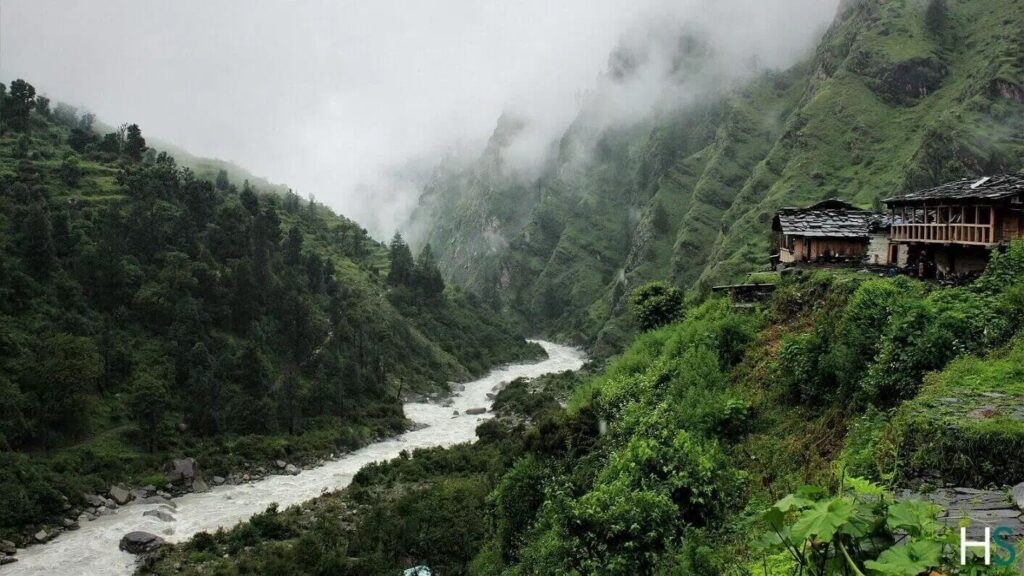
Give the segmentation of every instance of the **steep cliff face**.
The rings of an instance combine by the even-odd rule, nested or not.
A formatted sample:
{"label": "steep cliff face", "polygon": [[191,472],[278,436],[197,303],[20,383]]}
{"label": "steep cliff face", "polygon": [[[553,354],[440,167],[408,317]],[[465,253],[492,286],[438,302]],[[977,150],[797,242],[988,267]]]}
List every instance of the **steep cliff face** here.
{"label": "steep cliff face", "polygon": [[[741,83],[698,82],[709,50],[689,33],[679,34],[679,85],[698,85],[672,106],[658,105],[640,121],[603,123],[598,112],[587,107],[552,150],[540,172],[524,177],[502,161],[523,123],[503,119],[482,158],[467,169],[442,171],[427,188],[412,223],[430,231],[423,237],[440,250],[449,278],[473,289],[494,305],[512,309],[531,330],[592,343],[599,352],[617,350],[631,332],[624,318],[623,296],[640,282],[665,277],[696,292],[716,282],[738,278],[765,265],[770,216],[777,207],[837,196],[868,207],[887,195],[961,176],[1021,169],[1024,146],[1024,2],[1017,0],[934,2],[864,0],[844,3],[812,56],[786,71],[760,71]],[[615,51],[609,63],[609,82],[627,79],[639,57],[630,51]]]}

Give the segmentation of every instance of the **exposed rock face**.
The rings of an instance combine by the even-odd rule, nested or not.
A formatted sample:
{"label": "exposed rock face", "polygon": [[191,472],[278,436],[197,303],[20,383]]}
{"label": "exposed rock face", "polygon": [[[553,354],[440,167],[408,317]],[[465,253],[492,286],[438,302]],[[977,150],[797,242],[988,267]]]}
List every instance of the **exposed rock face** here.
{"label": "exposed rock face", "polygon": [[903,104],[910,104],[919,99],[925,97],[939,88],[947,72],[947,67],[942,61],[934,57],[908,59],[893,65],[882,80],[880,88],[886,97],[895,102]]}
{"label": "exposed rock face", "polygon": [[108,492],[109,496],[116,504],[121,505],[127,504],[132,498],[132,497],[128,490],[119,486],[112,486]]}
{"label": "exposed rock face", "polygon": [[487,412],[487,408],[483,407],[478,407],[474,408],[466,409],[465,413],[469,415],[476,415],[483,414]]}
{"label": "exposed rock face", "polygon": [[172,460],[171,469],[168,475],[169,480],[174,482],[193,479],[195,477],[197,465],[195,460],[190,457]]}
{"label": "exposed rock face", "polygon": [[159,548],[163,544],[163,539],[154,534],[142,531],[134,531],[123,536],[119,544],[119,549],[134,554],[140,554],[152,552]]}

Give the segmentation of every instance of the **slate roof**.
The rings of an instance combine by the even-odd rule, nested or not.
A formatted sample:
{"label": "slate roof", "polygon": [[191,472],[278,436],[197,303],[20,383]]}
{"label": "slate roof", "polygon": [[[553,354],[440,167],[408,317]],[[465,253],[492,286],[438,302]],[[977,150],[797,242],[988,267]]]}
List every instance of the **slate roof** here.
{"label": "slate roof", "polygon": [[885,225],[883,215],[859,209],[852,205],[836,199],[829,199],[805,208],[781,208],[773,220],[773,229],[788,235],[808,237],[858,238],[867,238],[871,231]]}
{"label": "slate roof", "polygon": [[890,198],[883,200],[888,204],[921,203],[929,201],[948,200],[994,201],[1003,200],[1024,193],[1024,175],[1004,174],[987,177],[964,179],[948,183],[932,188]]}

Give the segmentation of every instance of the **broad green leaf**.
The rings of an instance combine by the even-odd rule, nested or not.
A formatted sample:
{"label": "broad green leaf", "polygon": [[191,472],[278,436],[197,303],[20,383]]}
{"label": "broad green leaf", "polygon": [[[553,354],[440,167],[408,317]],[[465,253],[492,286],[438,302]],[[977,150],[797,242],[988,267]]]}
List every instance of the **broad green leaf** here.
{"label": "broad green leaf", "polygon": [[812,500],[807,499],[791,494],[778,501],[772,508],[782,512],[786,512],[808,508],[816,503]]}
{"label": "broad green leaf", "polygon": [[792,530],[794,537],[803,540],[813,537],[823,541],[831,541],[837,530],[848,522],[852,515],[854,510],[852,503],[847,498],[835,498],[816,503],[812,508],[801,513],[799,518]]}
{"label": "broad green leaf", "polygon": [[857,494],[880,496],[887,494],[884,488],[878,484],[859,477],[851,476],[844,479],[844,484],[847,489]]}
{"label": "broad green leaf", "polygon": [[940,565],[942,553],[942,545],[938,542],[924,540],[926,541],[914,541],[905,545],[892,547],[882,552],[876,560],[865,561],[865,567],[889,576],[916,576]]}
{"label": "broad green leaf", "polygon": [[913,536],[917,536],[929,531],[939,511],[938,507],[933,504],[920,500],[905,500],[888,507],[886,523],[891,530],[904,529]]}

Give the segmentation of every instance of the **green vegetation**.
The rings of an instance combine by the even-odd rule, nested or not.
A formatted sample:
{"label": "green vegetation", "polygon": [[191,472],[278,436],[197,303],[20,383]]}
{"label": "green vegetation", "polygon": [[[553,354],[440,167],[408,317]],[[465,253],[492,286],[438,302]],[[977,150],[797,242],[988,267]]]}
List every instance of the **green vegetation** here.
{"label": "green vegetation", "polygon": [[[362,573],[384,574],[421,563],[456,574],[613,574],[916,575],[934,570],[947,574],[1014,574],[976,559],[959,567],[958,531],[936,520],[939,508],[914,499],[894,499],[894,491],[916,480],[953,482],[976,488],[1017,483],[1022,472],[1006,453],[1024,447],[1024,429],[1018,424],[1023,346],[1014,319],[1024,312],[1018,293],[1024,274],[1024,243],[995,255],[990,270],[970,287],[944,288],[904,278],[879,278],[869,274],[820,272],[784,276],[771,300],[758,309],[734,308],[728,299],[710,298],[691,306],[680,321],[639,334],[632,346],[593,375],[575,378],[566,409],[557,409],[551,391],[562,386],[516,381],[498,395],[497,404],[533,415],[530,427],[503,429],[503,417],[478,429],[482,444],[412,455],[408,460],[367,470],[355,494],[372,486],[381,499],[374,502],[417,528],[387,533],[371,522],[375,536],[400,542],[392,548],[376,540],[375,558],[387,559]],[[486,481],[460,486],[470,515],[448,511],[449,482],[466,480],[456,462],[469,463],[485,457],[503,441],[502,458],[491,460]],[[188,570],[265,570],[270,563],[255,565],[233,558],[185,564]],[[421,481],[415,500],[403,500],[411,486],[396,490],[390,466],[413,471]],[[294,546],[280,573],[309,574],[315,559]],[[443,548],[456,536],[465,548],[440,557],[427,554],[422,538],[435,538]],[[292,537],[321,543],[309,549],[330,549],[312,529],[301,529]],[[158,572],[183,558],[177,547],[158,566]],[[433,536],[434,522],[447,523],[455,535]],[[357,520],[344,539],[351,545],[364,528]],[[270,543],[260,543],[257,554],[270,559]],[[345,491],[326,500],[352,498]]]}
{"label": "green vegetation", "polygon": [[[837,197],[864,207],[878,206],[881,198],[966,176],[1021,171],[1024,154],[1024,63],[1019,30],[1024,29],[1024,4],[1019,0],[859,0],[845,2],[811,58],[785,71],[768,70],[728,93],[699,97],[682,109],[658,113],[631,127],[590,127],[586,110],[558,142],[557,151],[536,180],[517,178],[502,163],[502,150],[523,125],[503,116],[485,153],[470,169],[442,168],[424,191],[415,221],[435,248],[447,278],[480,294],[484,300],[512,311],[535,332],[587,343],[600,358],[620,352],[632,339],[633,327],[628,321],[628,294],[648,281],[665,280],[699,298],[714,284],[737,280],[766,263],[770,220],[776,209]],[[681,38],[681,51],[693,43]]]}
{"label": "green vegetation", "polygon": [[428,248],[420,255],[407,285],[387,286],[383,273],[390,265],[388,250],[354,223],[296,195],[258,192],[245,179],[239,188],[223,170],[207,180],[150,147],[135,123],[99,135],[92,116],[36,96],[32,85],[19,79],[0,92],[4,114],[0,133],[0,449],[5,464],[0,472],[0,536],[13,534],[27,524],[59,523],[65,511],[63,494],[75,505],[86,491],[105,490],[114,482],[146,483],[160,473],[172,456],[195,456],[208,476],[279,458],[306,461],[402,430],[401,395],[406,390],[444,389],[449,382],[481,374],[495,364],[542,356],[540,348],[524,341],[497,312],[457,289],[446,289]]}
{"label": "green vegetation", "polygon": [[639,331],[648,331],[668,324],[681,318],[683,313],[683,293],[665,282],[652,282],[638,288],[630,295],[630,306],[632,315]]}
{"label": "green vegetation", "polygon": [[[805,486],[774,504],[763,516],[772,531],[755,546],[765,551],[761,566],[765,575],[771,572],[767,558],[771,551],[783,551],[788,573],[817,574],[875,574],[891,576],[915,576],[940,570],[947,574],[1017,574],[1016,566],[985,565],[985,559],[972,552],[965,566],[959,563],[959,533],[937,521],[942,508],[920,500],[896,501],[878,485],[850,477],[835,496],[829,496],[826,491],[814,486]],[[1008,563],[1013,544],[999,541],[992,556],[996,563]],[[778,569],[779,559],[776,555],[772,564]]]}

